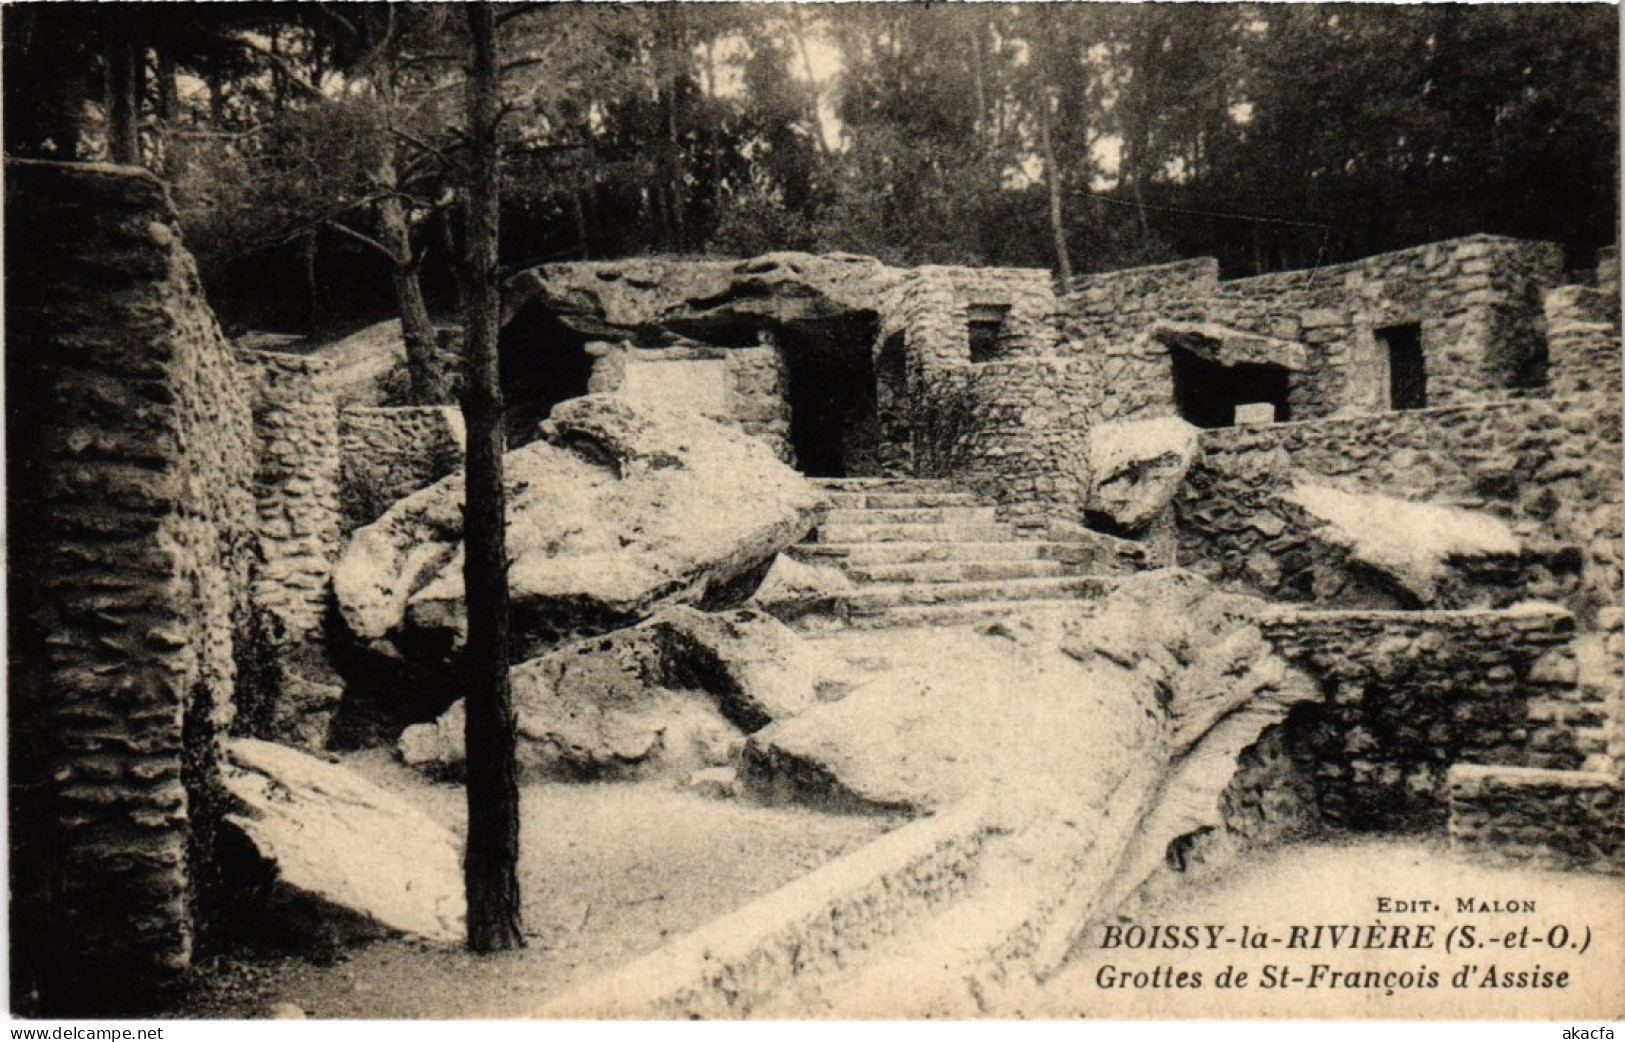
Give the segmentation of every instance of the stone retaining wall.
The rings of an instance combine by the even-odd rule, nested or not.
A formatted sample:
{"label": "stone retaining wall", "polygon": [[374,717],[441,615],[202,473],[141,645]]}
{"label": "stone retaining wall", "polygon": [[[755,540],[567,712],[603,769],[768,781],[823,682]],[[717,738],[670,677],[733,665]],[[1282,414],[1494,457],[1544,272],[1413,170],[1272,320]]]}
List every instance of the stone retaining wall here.
{"label": "stone retaining wall", "polygon": [[[1317,679],[1325,695],[1320,703],[1295,708],[1287,729],[1312,752],[1321,813],[1328,823],[1351,828],[1387,831],[1441,827],[1447,815],[1447,770],[1455,763],[1526,766],[1532,749],[1531,702],[1574,687],[1573,615],[1548,607],[1505,611],[1379,612],[1278,611],[1261,622],[1264,634],[1278,652]],[[1575,768],[1581,760],[1570,735],[1568,750],[1546,749],[1554,765]]]}
{"label": "stone retaining wall", "polygon": [[1605,871],[1625,871],[1625,806],[1619,779],[1607,773],[1461,765],[1449,770],[1449,834],[1452,848],[1464,854],[1506,863],[1531,863],[1548,867],[1574,867]]}
{"label": "stone retaining wall", "polygon": [[345,408],[338,416],[341,461],[339,499],[344,532],[350,532],[377,519],[390,505],[409,494],[431,484],[462,466],[467,439],[460,409],[444,406],[385,408]]}
{"label": "stone retaining wall", "polygon": [[1619,297],[1616,291],[1604,291],[1581,286],[1564,286],[1547,294],[1544,303],[1547,328],[1547,386],[1554,396],[1567,396],[1588,392],[1619,395],[1622,385],[1622,358],[1619,327]]}
{"label": "stone retaining wall", "polygon": [[255,523],[249,389],[208,306],[161,182],[134,168],[6,162],[6,364],[9,486],[10,756],[13,1001],[22,1009],[39,988],[42,1012],[130,1014],[158,1003],[188,964],[209,876],[221,735],[232,717],[234,636],[243,625]]}
{"label": "stone retaining wall", "polygon": [[[1598,394],[1559,399],[1524,398],[1481,405],[1203,431],[1201,453],[1175,503],[1182,564],[1216,581],[1242,584],[1283,600],[1313,600],[1313,556],[1297,514],[1279,498],[1296,476],[1413,499],[1444,503],[1491,513],[1578,549],[1583,556],[1583,586],[1574,604],[1585,611],[1619,601],[1621,581],[1621,426],[1617,399]],[[1525,595],[1562,598],[1565,589],[1535,574]]]}
{"label": "stone retaining wall", "polygon": [[1062,301],[1064,350],[1095,358],[1103,371],[1102,384],[1129,402],[1132,415],[1141,408],[1164,411],[1171,383],[1157,362],[1167,349],[1146,340],[1145,333],[1157,319],[1207,322],[1308,345],[1308,366],[1292,376],[1288,400],[1294,419],[1305,419],[1345,412],[1380,412],[1389,408],[1388,360],[1376,332],[1386,327],[1417,323],[1426,375],[1428,406],[1473,402],[1507,388],[1538,386],[1543,370],[1541,292],[1557,283],[1563,263],[1560,250],[1551,244],[1477,235],[1321,268],[1219,282],[1211,259],[1080,278]]}
{"label": "stone retaining wall", "polygon": [[276,631],[292,644],[319,636],[326,607],[332,566],[340,551],[340,446],[337,403],[328,379],[333,365],[326,359],[268,352],[245,352],[243,358],[252,381],[252,404],[257,453],[254,493],[259,522],[260,561],[250,590],[254,606],[276,620]]}

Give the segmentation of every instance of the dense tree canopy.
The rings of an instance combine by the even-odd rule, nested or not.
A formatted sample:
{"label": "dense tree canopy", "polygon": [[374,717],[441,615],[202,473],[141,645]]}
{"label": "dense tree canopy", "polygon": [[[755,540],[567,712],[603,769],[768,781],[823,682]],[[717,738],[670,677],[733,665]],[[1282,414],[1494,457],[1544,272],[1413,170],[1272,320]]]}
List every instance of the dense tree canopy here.
{"label": "dense tree canopy", "polygon": [[[1606,5],[1069,4],[847,5],[519,5],[501,7],[503,48],[516,59],[504,77],[503,265],[657,252],[747,254],[777,248],[846,249],[900,262],[1019,264],[1083,271],[1211,253],[1234,275],[1314,264],[1476,231],[1559,240],[1577,267],[1616,237],[1618,8]],[[142,160],[171,181],[219,308],[240,321],[302,327],[400,312],[420,324],[458,299],[453,269],[468,139],[458,128],[467,26],[442,4],[101,5],[96,19],[56,17],[45,4],[12,4],[4,18],[7,153],[106,158],[133,124]]]}

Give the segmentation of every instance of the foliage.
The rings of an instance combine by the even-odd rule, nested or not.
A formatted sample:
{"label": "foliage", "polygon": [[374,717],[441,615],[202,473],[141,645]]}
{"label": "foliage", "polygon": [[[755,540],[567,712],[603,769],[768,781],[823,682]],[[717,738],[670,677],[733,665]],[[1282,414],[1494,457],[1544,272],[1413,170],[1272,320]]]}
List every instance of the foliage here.
{"label": "foliage", "polygon": [[[1066,254],[1077,271],[1211,253],[1231,275],[1333,261],[1476,230],[1561,241],[1577,265],[1616,235],[1617,9],[1604,5],[1219,4],[715,5],[514,5],[504,10],[504,269],[564,258],[805,248],[867,253],[897,262],[1059,265]],[[467,172],[459,102],[467,28],[446,5],[104,5],[97,20],[54,17],[41,5],[22,5],[6,20],[7,152],[49,155],[77,113],[74,153],[95,159],[105,147],[101,55],[115,29],[148,47],[143,124],[148,161],[170,179],[212,292],[235,285],[308,296],[376,318],[388,297],[376,256],[423,275],[429,303],[443,309],[455,300],[456,211]],[[178,108],[160,103],[179,81]]]}

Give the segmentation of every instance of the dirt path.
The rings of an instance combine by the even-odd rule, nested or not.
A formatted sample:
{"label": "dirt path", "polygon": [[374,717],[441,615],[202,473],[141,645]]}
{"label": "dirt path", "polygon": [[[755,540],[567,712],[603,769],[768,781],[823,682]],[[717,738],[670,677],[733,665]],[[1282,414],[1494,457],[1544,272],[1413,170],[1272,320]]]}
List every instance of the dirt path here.
{"label": "dirt path", "polygon": [[[561,784],[528,786],[522,794],[522,885],[529,948],[521,952],[480,958],[463,951],[404,941],[385,941],[350,950],[339,962],[324,967],[296,957],[265,961],[221,960],[198,982],[183,1017],[265,1017],[277,1003],[293,1004],[313,1017],[412,1018],[512,1017],[523,1014],[565,986],[646,952],[871,840],[894,823],[888,819],[761,807],[737,801],[711,799],[651,785]],[[347,757],[345,762],[382,786],[408,797],[460,835],[465,830],[461,786],[431,784],[378,751]]]}

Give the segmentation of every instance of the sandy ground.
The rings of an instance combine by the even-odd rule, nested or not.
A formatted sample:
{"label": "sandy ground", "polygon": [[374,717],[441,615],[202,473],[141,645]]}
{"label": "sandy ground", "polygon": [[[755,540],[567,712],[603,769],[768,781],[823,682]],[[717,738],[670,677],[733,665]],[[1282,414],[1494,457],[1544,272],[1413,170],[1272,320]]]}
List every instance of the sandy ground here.
{"label": "sandy ground", "polygon": [[[1091,933],[1089,949],[1051,983],[1029,1013],[1043,1017],[1085,1016],[1102,1019],[1209,1017],[1323,1017],[1596,1020],[1625,1016],[1625,877],[1481,866],[1456,859],[1442,842],[1376,839],[1288,848],[1243,865],[1206,884],[1180,889],[1135,915],[1132,924],[1155,926],[1223,927],[1219,949],[1103,949],[1104,930]],[[1398,926],[1432,926],[1431,946],[1403,949],[1335,949],[1323,930],[1319,949],[1286,947],[1291,925],[1373,925]],[[1534,912],[1463,912],[1456,905],[1460,898],[1534,903]],[[1329,970],[1391,974],[1385,987],[1348,987],[1328,980]],[[1522,987],[1484,986],[1492,966],[1500,983],[1508,971],[1554,975]],[[1238,943],[1243,925],[1265,931],[1280,942],[1262,951]],[[1439,910],[1411,912],[1378,911],[1379,899],[1429,902]],[[1245,987],[1217,988],[1217,976],[1227,965],[1249,976]],[[1287,967],[1285,987],[1263,987],[1265,966]],[[1201,987],[1167,985],[1179,972],[1202,975]],[[1414,981],[1430,972],[1438,975],[1437,987],[1416,987]],[[1473,928],[1474,948],[1461,948],[1465,927]],[[1315,987],[1309,987],[1316,964],[1325,966]],[[1567,972],[1567,986],[1555,986],[1555,975]],[[1456,975],[1468,966],[1463,987],[1456,987]]]}
{"label": "sandy ground", "polygon": [[[348,950],[331,966],[296,958],[263,959],[221,958],[202,975],[182,1015],[188,1017],[263,1018],[278,1004],[293,1004],[311,1017],[416,1018],[514,1017],[522,1015],[569,984],[645,953],[875,838],[895,822],[891,819],[757,806],[738,801],[712,799],[653,785],[560,784],[528,786],[522,794],[522,888],[528,947],[522,952],[485,956],[409,941],[383,941]],[[409,798],[460,835],[464,832],[463,788],[428,782],[378,750],[345,758],[371,780]]]}

